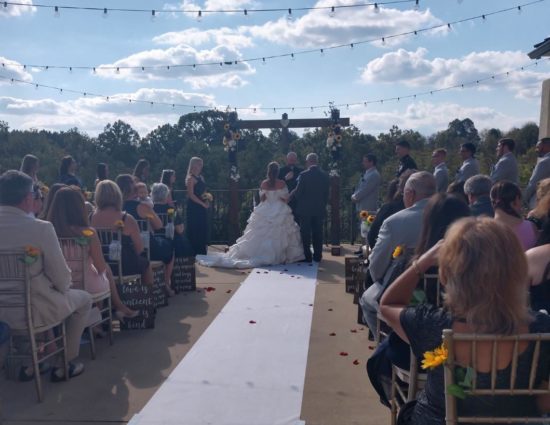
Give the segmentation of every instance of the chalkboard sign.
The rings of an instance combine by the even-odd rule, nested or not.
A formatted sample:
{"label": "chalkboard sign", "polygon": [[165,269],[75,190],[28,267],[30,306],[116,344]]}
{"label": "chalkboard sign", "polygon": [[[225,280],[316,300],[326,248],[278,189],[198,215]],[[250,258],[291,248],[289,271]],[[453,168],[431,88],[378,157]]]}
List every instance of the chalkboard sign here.
{"label": "chalkboard sign", "polygon": [[178,293],[184,291],[196,291],[196,282],[195,259],[194,257],[178,257],[180,258],[175,258],[174,267],[172,275],[172,286],[175,292]]}
{"label": "chalkboard sign", "polygon": [[165,285],[165,269],[164,264],[160,264],[152,267],[153,275],[153,286],[152,290],[153,302],[156,308],[168,306],[168,297],[166,296]]}
{"label": "chalkboard sign", "polygon": [[136,318],[128,318],[120,323],[120,328],[125,330],[132,329],[151,329],[155,327],[155,313],[156,309],[154,304],[153,295],[153,288],[142,283],[141,280],[133,282],[117,284],[117,289],[123,304],[134,310],[138,310],[140,313]]}
{"label": "chalkboard sign", "polygon": [[356,271],[360,266],[363,260],[357,257],[345,257],[345,289],[346,293],[354,293],[356,288],[355,283]]}

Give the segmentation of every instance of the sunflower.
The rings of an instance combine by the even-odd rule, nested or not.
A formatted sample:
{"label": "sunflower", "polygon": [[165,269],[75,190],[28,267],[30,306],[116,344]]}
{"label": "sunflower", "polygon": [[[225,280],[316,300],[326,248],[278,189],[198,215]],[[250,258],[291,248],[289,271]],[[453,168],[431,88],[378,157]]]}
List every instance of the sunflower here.
{"label": "sunflower", "polygon": [[367,220],[369,216],[368,211],[362,210],[359,215],[362,220]]}
{"label": "sunflower", "polygon": [[124,222],[121,220],[117,220],[116,222],[115,220],[114,226],[121,229],[124,228]]}
{"label": "sunflower", "polygon": [[229,130],[230,126],[228,123],[225,123],[224,126],[224,130],[227,130],[225,131]]}
{"label": "sunflower", "polygon": [[84,229],[82,232],[83,236],[88,237],[92,237],[94,235],[94,231],[90,229]]}
{"label": "sunflower", "polygon": [[392,258],[395,259],[402,255],[403,253],[403,247],[400,245],[398,245],[394,250],[392,254]]}
{"label": "sunflower", "polygon": [[175,209],[173,208],[169,208],[167,211],[168,216],[173,216],[175,212]]}
{"label": "sunflower", "polygon": [[241,136],[242,135],[238,132],[235,132],[233,135],[234,140],[240,140]]}
{"label": "sunflower", "polygon": [[441,346],[436,348],[432,351],[428,351],[423,354],[422,367],[424,369],[433,369],[445,363],[448,357],[448,351],[446,347],[442,344]]}
{"label": "sunflower", "polygon": [[369,224],[372,224],[374,221],[376,217],[373,215],[368,215],[367,219],[366,219]]}

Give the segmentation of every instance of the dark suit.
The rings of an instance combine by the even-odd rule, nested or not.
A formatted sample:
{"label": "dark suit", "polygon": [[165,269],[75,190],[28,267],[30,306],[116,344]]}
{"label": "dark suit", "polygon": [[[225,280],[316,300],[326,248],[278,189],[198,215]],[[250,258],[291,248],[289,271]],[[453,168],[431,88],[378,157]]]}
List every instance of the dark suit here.
{"label": "dark suit", "polygon": [[[295,166],[288,166],[288,165],[281,168],[280,169],[278,178],[286,182],[287,188],[290,194],[296,187],[297,185],[298,176],[304,171],[302,168]],[[296,213],[297,201],[294,197],[290,199],[288,204],[291,209],[296,221],[298,220]],[[285,177],[291,170],[294,174],[292,179],[286,180]]]}
{"label": "dark suit", "polygon": [[305,259],[308,261],[312,261],[312,255],[310,247],[311,241],[313,244],[313,260],[320,261],[322,257],[322,230],[323,220],[325,216],[329,193],[329,176],[316,165],[304,171],[299,175],[298,182],[293,196],[297,201],[297,207],[296,212],[299,218],[300,227]]}
{"label": "dark suit", "polygon": [[417,166],[413,158],[409,155],[406,155],[399,159],[399,166],[397,171],[396,174],[397,177],[400,177],[402,173],[408,169],[417,169]]}

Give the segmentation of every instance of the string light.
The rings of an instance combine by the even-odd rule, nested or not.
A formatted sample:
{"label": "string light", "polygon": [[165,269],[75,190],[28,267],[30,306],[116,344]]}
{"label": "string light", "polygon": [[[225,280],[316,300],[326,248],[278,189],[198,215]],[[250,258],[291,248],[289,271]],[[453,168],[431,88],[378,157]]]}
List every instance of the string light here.
{"label": "string light", "polygon": [[332,5],[331,10],[329,14],[330,17],[335,17],[335,7],[333,6]]}
{"label": "string light", "polygon": [[287,19],[288,21],[292,21],[293,19],[292,13],[292,9],[290,8],[288,8],[288,12]]}
{"label": "string light", "polygon": [[201,22],[202,18],[202,12],[200,9],[197,14],[197,18],[196,18],[198,22]]}
{"label": "string light", "polygon": [[379,13],[380,12],[379,10],[378,3],[374,3],[374,11],[375,13]]}
{"label": "string light", "polygon": [[[479,19],[485,21],[487,17],[517,10],[518,5],[507,8],[493,11],[480,15],[473,16],[449,22],[400,33],[392,34],[366,40],[354,41],[351,43],[354,47],[359,45],[378,42],[384,43],[390,39],[401,37],[416,35],[441,28],[449,29],[450,26]],[[310,49],[284,53],[275,55],[265,55],[238,60],[221,60],[226,65],[236,65],[240,62],[256,62],[261,61],[265,57],[272,59],[281,58],[290,56],[292,60],[298,55],[302,55],[322,52],[343,48],[350,48],[350,42],[343,44],[328,46],[321,48]],[[122,69],[151,70],[166,68],[166,64],[148,66],[118,66]],[[48,67],[54,69],[68,69],[70,66],[26,64],[29,66],[40,68]],[[202,66],[220,66],[220,61],[214,62],[204,62],[196,64]],[[522,8],[528,6],[547,1],[548,0],[535,0],[520,5]],[[172,68],[192,67],[194,64],[171,64]],[[73,66],[74,69],[92,70],[93,66]],[[116,69],[116,66],[104,66],[98,67],[102,70]],[[20,67],[24,65],[17,63],[10,63],[11,66]]]}
{"label": "string light", "polygon": [[418,11],[419,9],[419,0],[417,0],[415,1],[414,10]]}
{"label": "string light", "polygon": [[54,17],[58,18],[59,17],[60,17],[59,7],[58,6],[54,6]]}
{"label": "string light", "polygon": [[109,17],[108,16],[108,12],[107,8],[104,8],[103,11],[102,17],[105,18]]}
{"label": "string light", "polygon": [[[405,99],[416,99],[421,96],[433,95],[437,93],[468,87],[473,87],[482,83],[491,83],[496,81],[500,77],[508,76],[512,73],[517,72],[522,72],[531,67],[538,66],[540,60],[527,65],[478,79],[449,86],[417,93],[373,100],[363,100],[359,102],[349,102],[338,104],[333,104],[333,106],[342,108],[344,107],[349,108],[355,106],[362,106],[367,107],[367,105],[377,103],[382,104],[393,101],[398,102]],[[16,83],[32,85],[36,88],[44,88],[56,90],[61,94],[65,92],[80,95],[102,98],[110,102],[110,96],[68,89],[45,85],[38,83],[25,81],[6,76],[0,75],[0,79],[9,80],[12,84]],[[232,107],[237,111],[275,110],[290,110],[293,112],[297,109],[303,110],[308,109],[313,112],[316,109],[327,109],[329,105],[313,105],[311,106],[290,106],[248,107]],[[147,101],[124,97],[117,98],[132,103],[147,103],[154,105],[199,109],[208,110],[213,108],[211,106],[199,105],[181,104],[162,102]],[[544,59],[545,63],[550,63],[550,58]]]}

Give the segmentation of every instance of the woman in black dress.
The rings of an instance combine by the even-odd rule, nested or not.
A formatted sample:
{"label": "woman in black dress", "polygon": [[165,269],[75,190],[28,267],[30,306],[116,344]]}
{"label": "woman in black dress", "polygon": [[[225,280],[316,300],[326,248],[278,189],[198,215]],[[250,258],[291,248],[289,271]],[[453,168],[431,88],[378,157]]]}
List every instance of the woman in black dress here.
{"label": "woman in black dress", "polygon": [[187,192],[187,234],[192,246],[195,255],[207,255],[207,244],[208,226],[207,211],[209,207],[208,201],[202,199],[203,194],[205,193],[206,187],[204,180],[201,174],[203,166],[203,160],[198,157],[192,157],[189,162],[186,180]]}

